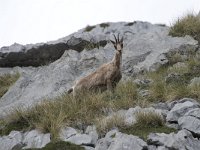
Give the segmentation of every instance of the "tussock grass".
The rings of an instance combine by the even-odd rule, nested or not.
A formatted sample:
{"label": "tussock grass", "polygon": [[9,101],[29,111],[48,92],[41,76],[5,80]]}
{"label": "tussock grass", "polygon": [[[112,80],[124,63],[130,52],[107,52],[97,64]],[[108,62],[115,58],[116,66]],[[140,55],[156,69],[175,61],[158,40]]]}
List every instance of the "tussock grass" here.
{"label": "tussock grass", "polygon": [[162,116],[155,112],[151,111],[147,112],[138,112],[136,115],[136,124],[135,124],[131,126],[127,126],[124,128],[120,128],[120,131],[128,134],[132,134],[138,136],[143,139],[146,140],[148,135],[153,132],[158,133],[170,133],[175,131],[174,129],[166,127],[164,124],[164,120],[163,120]]}
{"label": "tussock grass", "polygon": [[18,73],[14,74],[6,74],[2,76],[0,76],[0,98],[8,91],[9,87],[15,83],[18,79],[20,76],[20,74]]}
{"label": "tussock grass", "polygon": [[[111,111],[116,111],[125,108],[134,107],[137,103],[136,95],[137,95],[135,86],[132,82],[122,83],[117,88],[114,94],[108,92],[100,93],[84,92],[80,93],[75,99],[72,95],[65,94],[52,100],[45,100],[41,103],[31,108],[20,108],[15,110],[6,117],[4,121],[6,126],[10,124],[14,125],[18,124],[23,124],[26,126],[20,126],[19,129],[26,129],[35,128],[39,129],[44,132],[50,132],[55,140],[58,136],[59,130],[64,126],[70,126],[78,128],[83,128],[87,125],[96,124],[97,119],[107,115]],[[10,132],[13,129],[9,129]],[[118,92],[121,91],[122,93]]]}
{"label": "tussock grass", "polygon": [[104,135],[109,131],[114,128],[124,128],[126,126],[124,120],[123,116],[116,115],[112,115],[114,116],[108,118],[104,116],[100,118],[97,119],[95,125],[96,123],[97,130],[99,134]]}
{"label": "tussock grass", "polygon": [[137,113],[136,116],[136,123],[135,125],[137,126],[150,127],[154,126],[152,127],[157,127],[162,126],[164,125],[164,121],[161,115],[157,113],[152,111],[148,111],[144,112],[141,111]]}
{"label": "tussock grass", "polygon": [[188,86],[188,88],[191,92],[193,94],[197,96],[198,97],[200,97],[200,77],[198,78],[194,78],[192,83]]}
{"label": "tussock grass", "polygon": [[191,36],[199,42],[200,42],[200,19],[196,14],[192,13],[189,13],[184,16],[177,19],[172,25],[170,29],[169,35],[173,36],[177,36],[179,37],[187,35],[190,35]]}

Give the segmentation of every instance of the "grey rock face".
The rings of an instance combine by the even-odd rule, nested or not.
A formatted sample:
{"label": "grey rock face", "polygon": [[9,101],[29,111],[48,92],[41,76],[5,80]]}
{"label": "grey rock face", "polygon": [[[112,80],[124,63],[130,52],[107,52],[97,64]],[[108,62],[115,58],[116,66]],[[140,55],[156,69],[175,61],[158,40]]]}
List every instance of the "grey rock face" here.
{"label": "grey rock face", "polygon": [[110,145],[113,140],[113,139],[119,131],[116,129],[112,129],[114,130],[109,131],[104,138],[98,140],[96,145],[95,150],[107,150],[108,149]]}
{"label": "grey rock face", "polygon": [[90,44],[95,45],[95,44],[99,46],[105,46],[107,42],[108,41],[98,41],[98,43],[93,43],[95,42],[85,40],[82,38],[75,38],[72,33],[72,35],[68,36],[67,40],[66,42],[66,38],[62,40],[59,40],[46,43],[31,44],[25,45],[24,46],[16,43],[8,47],[2,47],[0,50],[0,67],[5,67],[26,66],[37,66],[46,65],[46,64],[54,61],[60,58],[66,49],[67,50],[72,49],[80,52],[81,51]]}
{"label": "grey rock face", "polygon": [[15,149],[17,150],[17,148],[20,149],[25,145],[22,144],[22,140],[23,136],[21,132],[15,131],[13,131],[7,136],[0,137],[0,149],[3,150],[8,150]]}
{"label": "grey rock face", "polygon": [[147,144],[141,139],[136,136],[124,134],[119,132],[116,130],[112,130],[106,134],[105,138],[99,139],[95,148],[95,150],[134,150],[141,150],[147,148]]}
{"label": "grey rock face", "polygon": [[190,132],[186,130],[182,130],[177,133],[178,134],[172,133],[168,134],[162,133],[151,133],[148,137],[147,143],[151,145],[153,145],[157,147],[155,150],[162,149],[170,149],[187,150],[199,150],[200,148],[200,141],[198,139],[194,138]]}
{"label": "grey rock face", "polygon": [[193,108],[198,108],[199,106],[199,104],[194,102],[188,101],[186,101],[182,103],[178,103],[174,105],[172,109],[171,109],[167,115],[166,120],[169,122],[178,122],[178,119],[183,116],[184,116],[184,114],[190,110],[195,109]]}
{"label": "grey rock face", "polygon": [[43,147],[50,142],[50,134],[43,134],[37,131],[37,130],[33,130],[25,133],[22,133],[18,131],[13,131],[7,136],[0,137],[0,150],[20,150],[26,148],[41,148]]}
{"label": "grey rock face", "polygon": [[50,142],[50,135],[49,133],[45,134],[41,133],[40,132],[36,130],[31,130],[33,131],[27,132],[25,133],[24,136],[23,142],[26,146],[22,148],[41,148],[43,147]]}
{"label": "grey rock face", "polygon": [[98,134],[95,126],[88,126],[85,132],[87,134],[92,137],[92,141],[91,144],[96,145],[98,138]]}
{"label": "grey rock face", "polygon": [[67,139],[72,136],[76,135],[78,133],[74,128],[68,127],[66,128],[62,128],[59,134],[61,140],[65,141]]}
{"label": "grey rock face", "polygon": [[[124,77],[128,77],[136,75],[139,72],[143,70],[149,70],[154,69],[156,63],[156,66],[165,62],[162,56],[168,52],[179,49],[185,45],[187,45],[189,49],[197,46],[197,42],[190,37],[174,37],[168,36],[169,28],[165,26],[152,25],[152,24],[144,22],[137,22],[131,26],[127,26],[125,22],[118,23],[110,23],[108,28],[103,28],[97,25],[92,31],[85,33],[83,29],[73,34],[58,40],[50,42],[46,44],[26,45],[27,48],[24,53],[28,53],[28,49],[36,49],[35,53],[39,51],[38,47],[46,47],[53,51],[50,55],[50,57],[54,57],[54,50],[51,46],[55,46],[58,54],[63,56],[62,57],[49,65],[39,67],[32,72],[23,73],[20,78],[8,91],[0,100],[0,117],[5,115],[5,111],[22,106],[26,107],[28,106],[32,106],[41,101],[46,97],[53,98],[68,90],[73,84],[75,80],[77,80],[93,71],[101,65],[111,60],[115,52],[111,43],[107,43],[104,47],[95,48],[91,50],[84,50],[79,53],[76,49],[78,43],[80,47],[85,44],[80,44],[80,42],[85,40],[88,41],[97,42],[106,41],[113,38],[111,34],[120,32],[119,33],[124,36],[124,47],[122,59],[122,73]],[[72,45],[71,50],[68,49],[63,55],[60,52],[67,48],[61,48],[65,44]],[[60,44],[61,46],[56,46],[56,44]],[[3,60],[5,58],[1,58],[2,62]],[[44,53],[44,54],[46,58],[46,53]]]}
{"label": "grey rock face", "polygon": [[124,134],[119,132],[120,133],[116,133],[116,135],[113,139],[113,140],[108,149],[109,150],[134,150],[132,149],[137,150],[142,150],[146,148],[147,150],[147,146],[146,142],[145,142],[141,139],[136,136]]}
{"label": "grey rock face", "polygon": [[197,109],[193,109],[189,111],[182,117],[178,119],[178,123],[179,125],[182,129],[186,129],[194,133],[199,136],[200,136],[200,108],[195,108]]}
{"label": "grey rock face", "polygon": [[84,134],[79,134],[79,133],[75,135],[70,137],[67,139],[65,141],[73,143],[77,145],[91,145],[92,143],[92,137],[90,135]]}

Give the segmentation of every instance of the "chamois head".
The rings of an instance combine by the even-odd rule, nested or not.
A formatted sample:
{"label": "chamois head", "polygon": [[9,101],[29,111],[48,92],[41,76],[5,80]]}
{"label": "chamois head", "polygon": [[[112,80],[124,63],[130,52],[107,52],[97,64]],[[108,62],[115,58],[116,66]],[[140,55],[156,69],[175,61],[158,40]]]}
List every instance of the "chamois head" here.
{"label": "chamois head", "polygon": [[114,46],[115,50],[119,51],[121,54],[121,52],[123,48],[123,36],[120,40],[119,37],[119,33],[117,39],[116,37],[113,33],[115,40],[115,41],[110,40]]}

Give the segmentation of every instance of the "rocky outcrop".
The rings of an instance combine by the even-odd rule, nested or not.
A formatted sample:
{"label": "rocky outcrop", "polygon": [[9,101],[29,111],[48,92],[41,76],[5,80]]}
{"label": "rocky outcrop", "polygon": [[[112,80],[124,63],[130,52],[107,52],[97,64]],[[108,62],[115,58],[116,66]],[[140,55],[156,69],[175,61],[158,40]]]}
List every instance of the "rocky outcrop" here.
{"label": "rocky outcrop", "polygon": [[[79,52],[81,51],[89,45],[94,45],[98,43],[92,43],[89,41],[84,40],[80,38],[76,38],[72,36],[71,36],[67,42],[62,42],[46,43],[42,43],[34,45],[25,45],[25,46],[18,44],[14,44],[9,47],[2,47],[0,50],[0,67],[5,67],[24,66],[38,66],[45,65],[58,59],[61,57],[65,50],[73,49]],[[99,46],[105,46],[107,42],[107,41],[103,40],[105,41],[100,41],[98,42]]]}
{"label": "rocky outcrop", "polygon": [[[114,49],[111,43],[105,42],[112,38],[113,33],[119,33],[124,36],[124,47],[122,59],[122,67],[123,79],[133,76],[144,70],[154,70],[159,66],[168,62],[168,58],[166,54],[176,51],[187,52],[187,50],[191,50],[196,51],[197,47],[198,47],[197,42],[188,36],[180,38],[168,36],[169,28],[165,26],[153,25],[146,22],[136,22],[133,24],[128,25],[124,22],[118,23],[109,23],[109,26],[103,28],[99,25],[95,26],[92,30],[87,32],[83,29],[73,34],[56,41],[49,42],[45,44],[39,43],[41,44],[21,46],[17,45],[17,49],[12,47],[1,49],[1,56],[0,61],[5,62],[4,56],[11,55],[16,52],[22,56],[29,53],[30,49],[34,49],[34,52],[43,54],[41,55],[42,60],[47,60],[42,58],[43,56],[46,57],[47,53],[43,53],[43,49],[48,49],[53,52],[48,54],[49,56],[55,58],[54,53],[56,48],[62,57],[51,64],[30,69],[21,69],[21,76],[19,79],[7,92],[0,100],[0,116],[2,116],[11,109],[21,106],[32,106],[47,97],[53,98],[68,90],[67,89],[72,85],[74,81],[87,74],[93,71],[102,64],[111,60],[114,54]],[[32,54],[27,56],[34,56],[29,59],[24,59],[27,61],[37,58],[36,54]],[[148,90],[140,93],[143,96],[148,95]],[[91,42],[84,45],[85,41]],[[63,55],[64,50],[68,50]],[[64,47],[68,44],[68,48]],[[51,48],[55,45],[55,49]],[[15,59],[11,59],[10,63]],[[22,48],[24,52],[21,51]]]}
{"label": "rocky outcrop", "polygon": [[[183,116],[189,111],[195,109],[193,108],[198,108],[200,107],[199,103],[195,102],[194,103],[192,99],[183,99],[181,100],[174,105],[172,109],[171,109],[167,115],[166,120],[169,122],[173,123],[173,122],[177,123],[179,118]],[[173,103],[175,103],[174,101]]]}
{"label": "rocky outcrop", "polygon": [[197,109],[193,109],[189,111],[182,117],[178,119],[178,123],[180,127],[180,128],[185,129],[186,129],[192,132],[195,136],[200,137],[200,108],[195,108]]}
{"label": "rocky outcrop", "polygon": [[0,149],[3,150],[18,150],[23,148],[27,149],[28,148],[41,148],[43,147],[50,142],[50,135],[49,133],[47,134],[40,133],[40,132],[36,130],[34,130],[24,133],[17,131],[13,131],[7,136],[0,137]]}
{"label": "rocky outcrop", "polygon": [[148,140],[147,141],[149,145],[151,145],[149,149],[156,150],[161,150],[159,149],[168,150],[172,149],[183,150],[199,150],[200,148],[200,141],[192,136],[192,135],[189,131],[185,130],[182,130],[177,133],[163,134],[165,133],[153,133],[148,136]]}

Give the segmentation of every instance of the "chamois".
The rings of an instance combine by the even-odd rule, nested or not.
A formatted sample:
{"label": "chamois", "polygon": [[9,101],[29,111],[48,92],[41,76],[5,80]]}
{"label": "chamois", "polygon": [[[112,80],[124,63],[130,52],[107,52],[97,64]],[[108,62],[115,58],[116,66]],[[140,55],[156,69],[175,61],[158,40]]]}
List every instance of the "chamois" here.
{"label": "chamois", "polygon": [[119,33],[117,39],[115,35],[114,34],[115,41],[110,40],[114,46],[116,52],[111,62],[104,64],[97,69],[97,70],[86,76],[77,81],[74,86],[69,89],[68,92],[69,93],[73,92],[73,95],[76,95],[77,91],[84,90],[94,91],[98,91],[102,92],[106,90],[109,90],[113,92],[114,89],[122,77],[121,70],[122,48],[123,50],[123,36],[120,40],[119,37]]}

